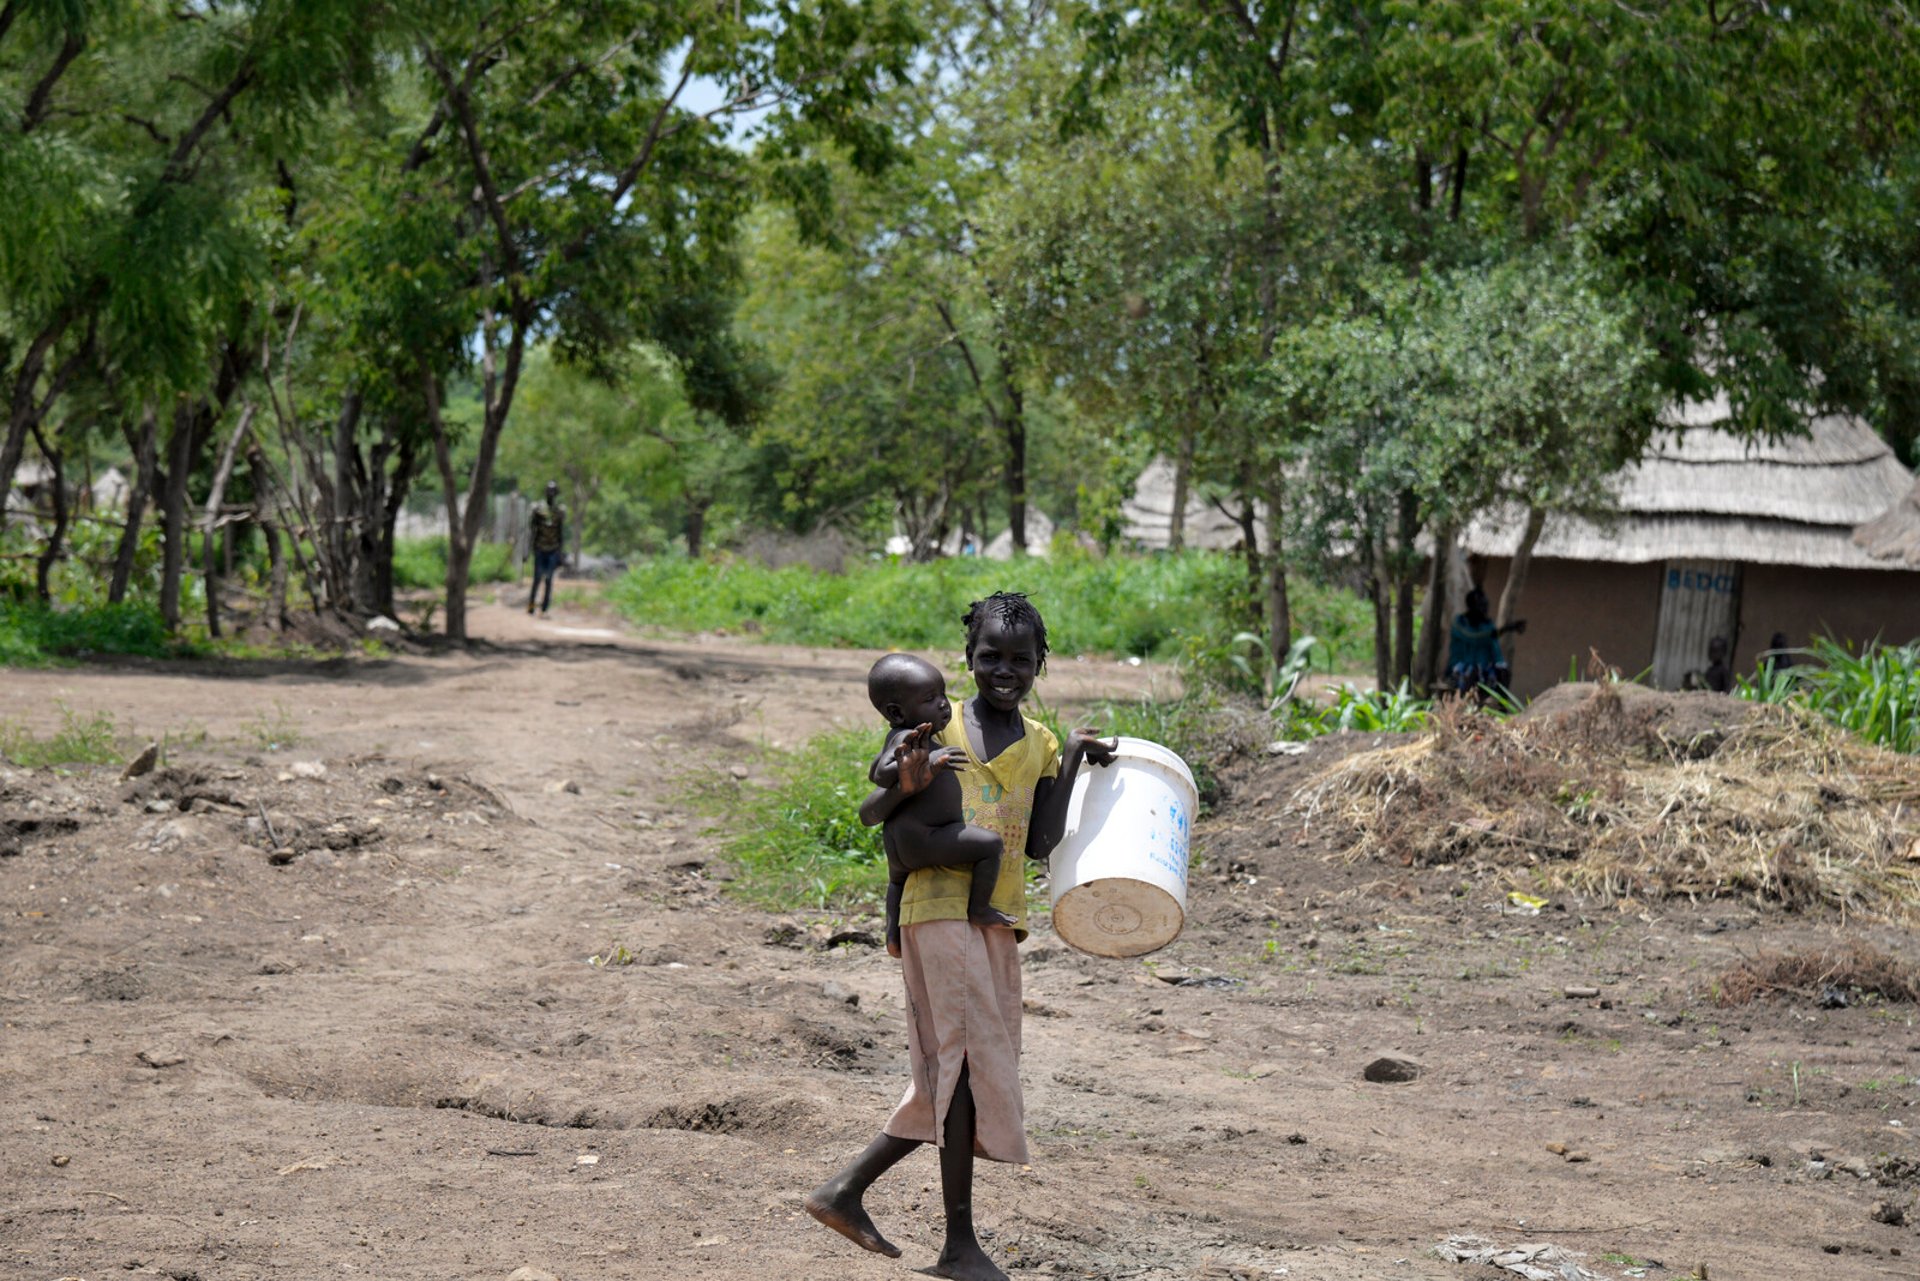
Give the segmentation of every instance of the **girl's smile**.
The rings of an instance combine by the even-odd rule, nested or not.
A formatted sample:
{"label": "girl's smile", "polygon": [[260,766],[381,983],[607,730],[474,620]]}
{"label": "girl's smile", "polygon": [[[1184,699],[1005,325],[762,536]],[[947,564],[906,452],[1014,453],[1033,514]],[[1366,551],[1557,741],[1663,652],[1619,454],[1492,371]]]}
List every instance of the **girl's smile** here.
{"label": "girl's smile", "polygon": [[969,661],[981,698],[996,711],[1014,713],[1031,689],[1037,674],[1039,662],[1036,640],[1030,628],[990,618],[982,624]]}

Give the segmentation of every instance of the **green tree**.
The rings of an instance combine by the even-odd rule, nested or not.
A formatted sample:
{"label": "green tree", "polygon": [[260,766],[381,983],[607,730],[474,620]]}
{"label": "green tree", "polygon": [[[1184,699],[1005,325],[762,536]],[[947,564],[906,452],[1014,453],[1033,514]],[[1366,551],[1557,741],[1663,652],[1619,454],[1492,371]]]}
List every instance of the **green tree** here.
{"label": "green tree", "polygon": [[[598,500],[605,497],[616,502],[659,497],[662,487],[653,482],[663,473],[684,468],[681,456],[699,431],[712,432],[711,424],[699,424],[671,362],[651,349],[640,349],[623,357],[601,378],[559,363],[544,346],[530,352],[513,429],[503,437],[499,467],[504,476],[517,480],[523,492],[537,493],[549,479],[561,483],[576,560],[590,541],[602,550],[624,553],[634,549],[600,541]],[[670,490],[681,495],[700,484],[676,476]]]}
{"label": "green tree", "polygon": [[[883,81],[901,76],[914,31],[896,6],[827,1],[665,9],[643,2],[558,7],[529,3],[403,6],[405,89],[392,108],[408,127],[365,137],[349,162],[355,178],[320,218],[329,286],[350,294],[348,353],[359,358],[342,385],[334,449],[337,471],[371,473],[356,461],[367,407],[416,407],[449,514],[446,631],[464,639],[467,571],[530,346],[545,336],[560,359],[589,367],[641,340],[654,343],[676,362],[692,405],[732,422],[751,418],[765,389],[728,334],[731,243],[757,182],[770,182],[794,199],[817,199],[824,172],[805,158],[808,144],[838,140],[860,167],[878,167],[891,157],[888,139],[861,115]],[[479,414],[467,433],[446,412],[448,379],[468,373],[479,387]],[[686,106],[686,89],[697,75],[718,83],[721,105],[700,111]],[[758,114],[760,139],[751,150],[728,145],[729,120]],[[352,511],[351,481],[335,485],[334,505]]]}
{"label": "green tree", "polygon": [[[1272,396],[1301,427],[1289,531],[1294,552],[1324,567],[1351,570],[1367,583],[1375,612],[1376,675],[1381,688],[1414,676],[1430,684],[1445,623],[1442,591],[1429,590],[1425,652],[1415,664],[1414,578],[1430,551],[1418,543],[1424,531],[1448,547],[1456,532],[1481,513],[1574,511],[1603,516],[1612,501],[1607,478],[1639,454],[1652,430],[1658,392],[1647,371],[1653,355],[1630,308],[1607,302],[1583,279],[1577,263],[1539,256],[1430,276],[1416,284],[1385,276],[1355,315],[1328,317],[1282,333],[1270,372]],[[1524,585],[1511,577],[1501,605],[1509,612]]]}

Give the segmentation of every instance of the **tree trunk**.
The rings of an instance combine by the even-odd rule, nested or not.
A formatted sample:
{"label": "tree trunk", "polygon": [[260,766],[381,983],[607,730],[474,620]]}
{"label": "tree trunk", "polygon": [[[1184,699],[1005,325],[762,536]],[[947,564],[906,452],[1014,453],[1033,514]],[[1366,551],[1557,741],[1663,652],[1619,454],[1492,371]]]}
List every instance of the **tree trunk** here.
{"label": "tree trunk", "polygon": [[[1535,506],[1529,508],[1527,521],[1522,538],[1510,564],[1508,575],[1499,603],[1495,621],[1498,628],[1505,629],[1512,623],[1528,577],[1532,554],[1542,531],[1546,514],[1545,509]],[[1517,650],[1517,633],[1508,633],[1504,655],[1510,669],[1515,665]]]}
{"label": "tree trunk", "polygon": [[[1270,525],[1270,554],[1265,558],[1266,576],[1266,620],[1269,633],[1270,672],[1277,673],[1284,664],[1291,646],[1292,632],[1290,597],[1286,564],[1279,547],[1280,533],[1277,525]],[[1276,691],[1268,689],[1270,696]]]}
{"label": "tree trunk", "polygon": [[344,585],[347,607],[356,614],[371,613],[374,591],[371,549],[371,525],[366,508],[369,502],[378,503],[377,484],[370,482],[380,472],[381,460],[376,456],[371,469],[363,464],[358,445],[358,427],[363,401],[358,390],[347,393],[333,427],[333,476],[329,494],[323,494],[326,556],[334,564],[333,576]]}
{"label": "tree trunk", "polygon": [[1007,381],[1011,411],[1004,420],[1008,447],[1008,468],[1009,526],[1014,557],[1024,556],[1027,551],[1027,434],[1024,419],[1023,395],[1012,384],[1011,372],[1003,368],[1003,378]]}
{"label": "tree trunk", "polygon": [[1189,499],[1196,432],[1190,424],[1183,429],[1174,463],[1175,467],[1172,506],[1169,517],[1168,550],[1176,553],[1184,549],[1186,514]]}
{"label": "tree trunk", "polygon": [[219,622],[218,589],[217,541],[214,530],[210,527],[202,530],[203,583],[207,626],[211,638],[218,639],[221,635]]}
{"label": "tree trunk", "polygon": [[36,588],[41,601],[51,601],[50,580],[52,566],[60,556],[69,523],[69,516],[62,453],[51,446],[40,424],[36,422],[32,428],[33,437],[50,470],[54,516],[54,527],[36,562]]}
{"label": "tree trunk", "polygon": [[702,553],[707,512],[711,504],[711,499],[689,495],[687,500],[686,527],[685,535],[690,559],[698,560]]}
{"label": "tree trunk", "polygon": [[1247,610],[1252,630],[1260,630],[1265,623],[1263,604],[1267,596],[1263,561],[1258,544],[1258,519],[1255,498],[1244,475],[1239,507],[1234,519],[1241,532],[1241,550],[1247,570],[1248,582]]}
{"label": "tree trunk", "polygon": [[1368,594],[1374,617],[1375,686],[1383,691],[1391,688],[1392,618],[1390,595],[1386,566],[1387,556],[1385,546],[1386,536],[1381,534],[1379,542],[1370,547],[1370,571],[1367,582]]}
{"label": "tree trunk", "polygon": [[254,519],[261,529],[266,543],[269,561],[269,618],[275,631],[284,632],[288,623],[286,604],[287,571],[280,540],[279,529],[267,512],[265,498],[268,492],[269,479],[264,454],[256,440],[248,446],[247,457],[254,508]]}
{"label": "tree trunk", "polygon": [[108,601],[115,604],[123,602],[129,589],[131,576],[137,555],[144,512],[155,481],[158,422],[157,411],[150,403],[143,412],[141,427],[137,435],[130,429],[125,431],[132,454],[133,475],[127,494],[123,528],[110,581]]}
{"label": "tree trunk", "polygon": [[160,609],[167,632],[176,632],[180,625],[180,597],[186,557],[186,500],[191,468],[196,455],[200,413],[192,402],[182,401],[176,406],[172,433],[169,439],[169,463],[162,488],[163,555]]}
{"label": "tree trunk", "polygon": [[[56,315],[34,338],[23,355],[10,391],[6,432],[0,439],[0,497],[10,492],[16,471],[33,428],[39,423],[60,388],[56,385],[44,399],[40,395],[40,379],[49,357],[75,317],[75,307],[69,306]],[[64,379],[56,377],[56,384],[64,383]]]}
{"label": "tree trunk", "polygon": [[1414,569],[1419,522],[1417,502],[1412,492],[1403,492],[1399,497],[1397,554],[1394,562],[1395,628],[1393,672],[1395,683],[1412,680],[1414,633]]}
{"label": "tree trunk", "polygon": [[1457,531],[1451,523],[1442,526],[1436,534],[1428,575],[1417,664],[1413,676],[1414,683],[1423,692],[1430,692],[1437,682],[1446,636],[1450,627],[1448,562],[1451,558]]}
{"label": "tree trunk", "polygon": [[403,509],[418,463],[416,443],[410,436],[400,441],[396,462],[387,491],[383,510],[378,513],[378,531],[373,548],[373,601],[375,612],[390,618],[397,618],[394,596],[393,567],[398,516]]}
{"label": "tree trunk", "polygon": [[220,635],[218,600],[219,575],[216,560],[215,530],[219,523],[226,488],[241,441],[249,433],[255,409],[249,404],[244,410],[238,424],[225,449],[211,484],[202,525],[204,567],[203,580],[209,635],[216,638]]}
{"label": "tree trunk", "polygon": [[472,555],[472,547],[462,538],[457,541],[450,537],[447,558],[445,613],[445,630],[448,637],[463,644],[468,640],[466,620],[467,589]]}
{"label": "tree trunk", "polygon": [[1292,623],[1283,526],[1286,498],[1284,479],[1278,468],[1270,469],[1263,494],[1267,507],[1268,548],[1265,557],[1265,619],[1270,667],[1275,671],[1285,662],[1292,643]]}

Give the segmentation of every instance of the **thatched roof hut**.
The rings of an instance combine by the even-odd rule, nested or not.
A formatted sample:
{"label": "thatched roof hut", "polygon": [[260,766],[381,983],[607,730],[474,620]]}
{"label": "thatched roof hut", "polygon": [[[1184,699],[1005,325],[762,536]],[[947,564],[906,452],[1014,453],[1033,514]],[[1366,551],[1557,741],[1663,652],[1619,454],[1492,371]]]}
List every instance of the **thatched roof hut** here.
{"label": "thatched roof hut", "polygon": [[[1122,503],[1123,539],[1143,550],[1156,551],[1169,549],[1177,478],[1175,463],[1164,456],[1156,456],[1137,478],[1132,494]],[[1183,545],[1189,549],[1230,550],[1238,547],[1243,538],[1241,528],[1227,513],[1200,492],[1200,486],[1190,487],[1184,514]],[[1264,541],[1264,508],[1260,508],[1257,536]]]}
{"label": "thatched roof hut", "polygon": [[1920,569],[1920,479],[1915,485],[1884,512],[1854,531],[1854,542],[1875,559],[1887,562],[1893,567]]}
{"label": "thatched roof hut", "polygon": [[[1565,676],[1571,659],[1583,666],[1591,649],[1630,674],[1650,669],[1654,684],[1671,689],[1705,666],[1707,641],[1718,635],[1730,641],[1735,670],[1749,669],[1777,632],[1796,647],[1822,631],[1855,640],[1904,640],[1920,634],[1920,581],[1908,572],[1920,566],[1920,538],[1910,562],[1880,556],[1855,537],[1912,496],[1915,480],[1876,433],[1857,417],[1825,416],[1812,420],[1806,436],[1772,442],[1747,440],[1719,427],[1730,412],[1724,401],[1689,405],[1671,415],[1644,458],[1619,477],[1616,517],[1552,516],[1541,531],[1519,613],[1530,621],[1516,661],[1515,687],[1527,694]],[[1486,519],[1469,529],[1465,547],[1496,598],[1521,537],[1519,519]]]}

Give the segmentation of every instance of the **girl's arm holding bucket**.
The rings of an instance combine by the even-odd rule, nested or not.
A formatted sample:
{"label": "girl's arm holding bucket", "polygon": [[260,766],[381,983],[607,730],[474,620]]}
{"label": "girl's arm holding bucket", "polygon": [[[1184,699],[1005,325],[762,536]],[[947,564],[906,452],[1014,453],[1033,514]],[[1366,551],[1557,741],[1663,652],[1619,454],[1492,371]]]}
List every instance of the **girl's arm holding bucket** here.
{"label": "girl's arm holding bucket", "polygon": [[1109,766],[1115,758],[1118,740],[1102,741],[1097,730],[1089,728],[1076,728],[1068,734],[1058,777],[1039,780],[1036,785],[1026,853],[1030,858],[1041,859],[1048,857],[1063,836],[1067,813],[1075,779],[1083,759],[1099,766]]}

